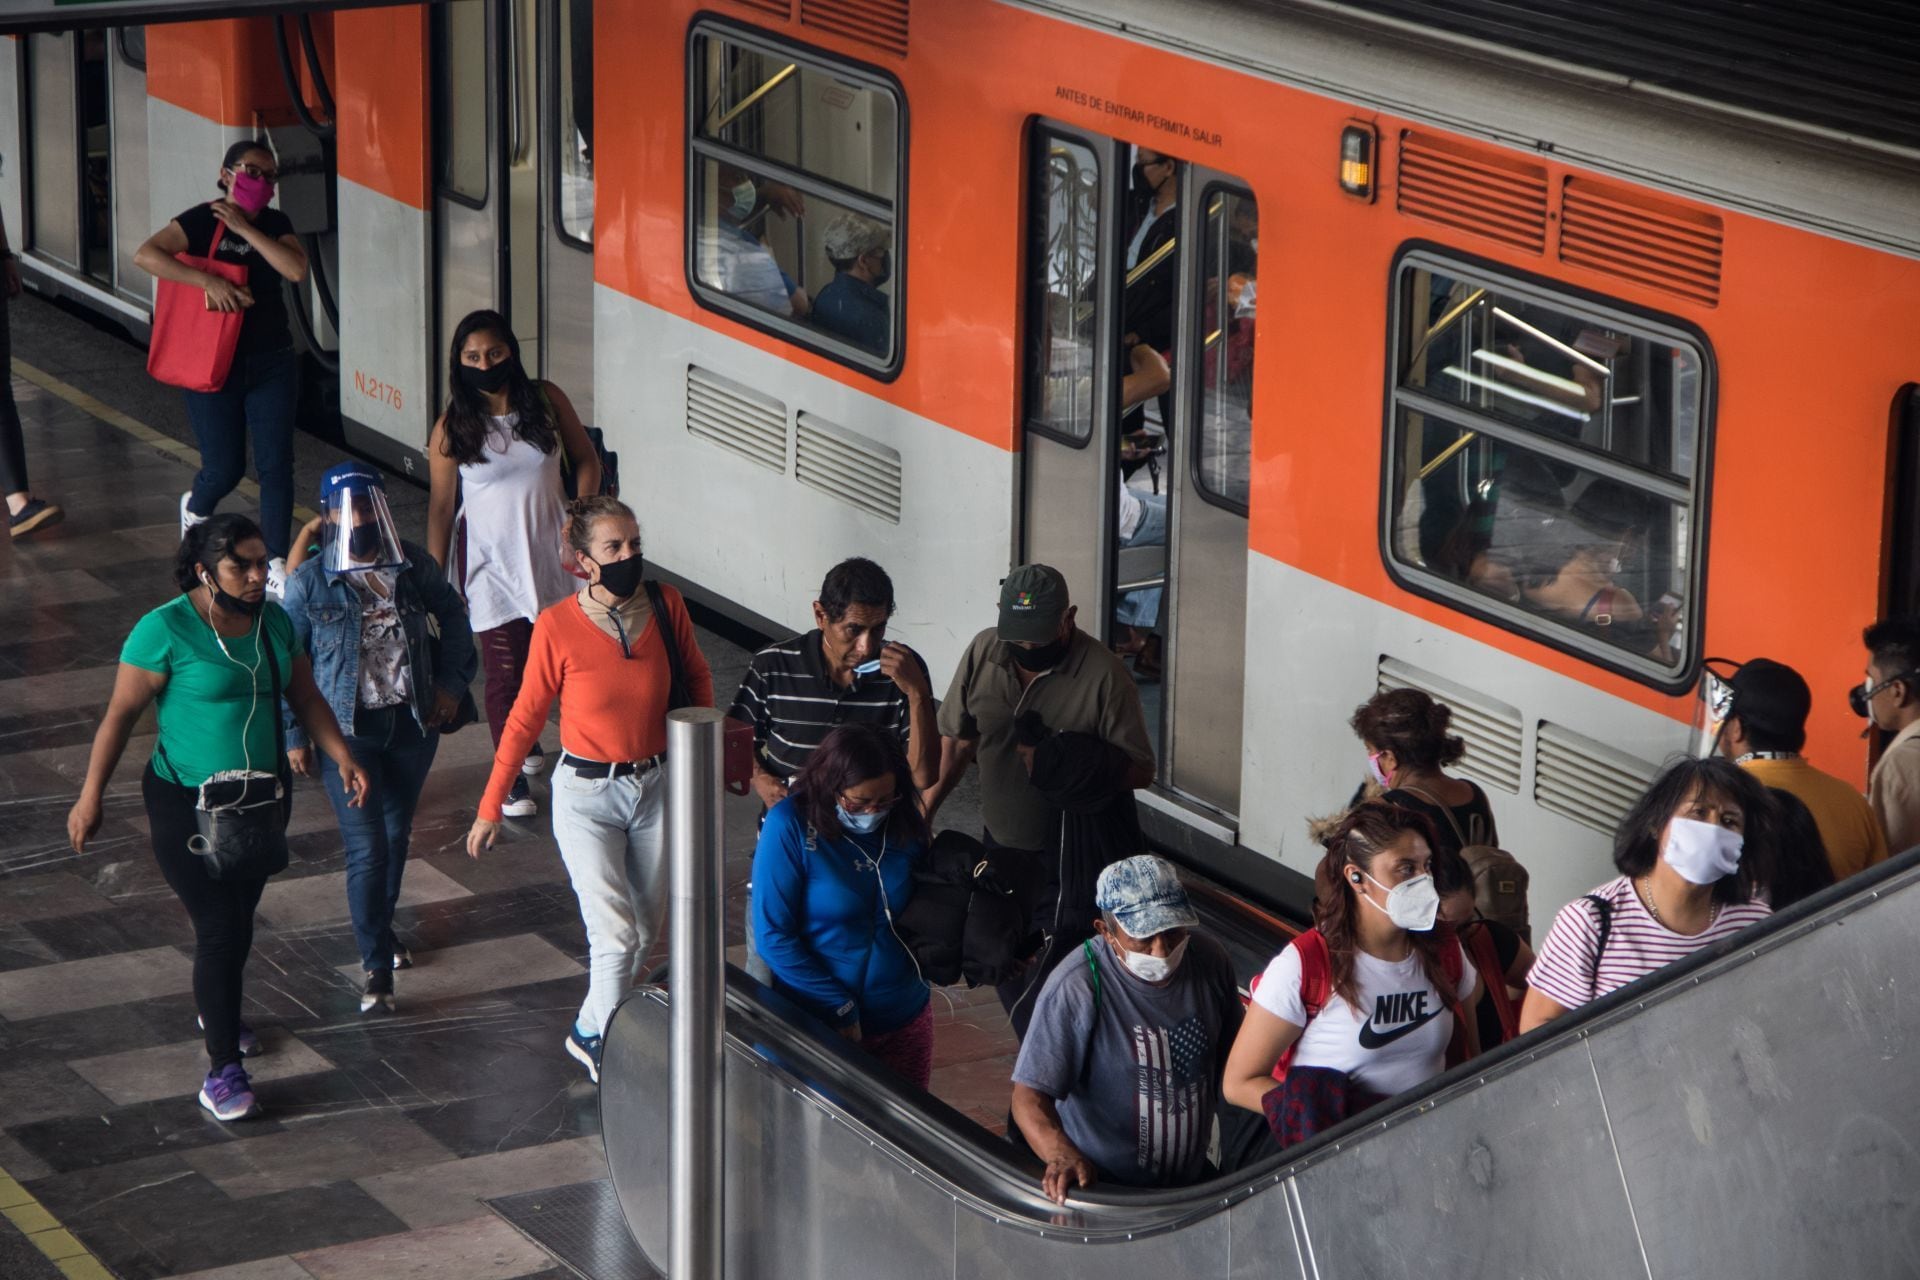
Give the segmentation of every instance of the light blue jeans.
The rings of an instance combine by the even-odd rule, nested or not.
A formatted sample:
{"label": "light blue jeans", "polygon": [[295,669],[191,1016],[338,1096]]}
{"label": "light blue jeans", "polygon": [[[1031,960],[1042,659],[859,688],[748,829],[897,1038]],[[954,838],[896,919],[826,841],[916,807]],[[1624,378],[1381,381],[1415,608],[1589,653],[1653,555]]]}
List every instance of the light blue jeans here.
{"label": "light blue jeans", "polygon": [[575,1022],[577,1030],[586,1037],[600,1036],[617,1003],[628,992],[658,933],[667,890],[664,850],[665,769],[617,778],[585,778],[565,760],[555,770],[552,789],[553,831],[579,904],[589,943],[589,991]]}
{"label": "light blue jeans", "polygon": [[[1127,547],[1167,544],[1167,495],[1135,492],[1143,505],[1141,517],[1132,537],[1121,540],[1120,546]],[[1125,625],[1150,629],[1157,624],[1163,592],[1163,587],[1148,587],[1126,593],[1121,597],[1115,612],[1116,620]]]}

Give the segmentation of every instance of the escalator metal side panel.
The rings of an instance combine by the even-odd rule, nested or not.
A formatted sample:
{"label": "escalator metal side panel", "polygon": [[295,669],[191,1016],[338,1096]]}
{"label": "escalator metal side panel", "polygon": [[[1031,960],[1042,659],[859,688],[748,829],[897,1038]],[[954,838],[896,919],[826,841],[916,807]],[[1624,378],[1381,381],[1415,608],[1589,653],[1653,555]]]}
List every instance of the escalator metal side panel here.
{"label": "escalator metal side panel", "polygon": [[[1039,1280],[1110,1280],[1122,1276],[1151,1280],[1184,1280],[1188,1277],[1224,1277],[1227,1273],[1231,1228],[1226,1214],[1216,1214],[1184,1228],[1128,1240],[1089,1245],[1083,1237],[1064,1230],[1056,1236],[1040,1236],[1009,1228],[971,1209],[963,1207],[958,1214],[953,1274],[956,1280],[1008,1280],[1011,1276]],[[1275,1267],[1261,1273],[1268,1278],[1287,1274]]]}

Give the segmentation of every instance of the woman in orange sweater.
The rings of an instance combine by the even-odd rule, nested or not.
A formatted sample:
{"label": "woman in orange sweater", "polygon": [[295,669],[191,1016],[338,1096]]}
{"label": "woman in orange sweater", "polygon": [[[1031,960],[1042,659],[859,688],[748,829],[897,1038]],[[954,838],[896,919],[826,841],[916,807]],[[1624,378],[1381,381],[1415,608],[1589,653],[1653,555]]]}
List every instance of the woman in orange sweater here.
{"label": "woman in orange sweater", "polygon": [[[665,873],[663,853],[665,716],[675,706],[713,704],[712,678],[679,591],[642,580],[641,534],[632,509],[610,496],[577,498],[568,508],[567,538],[588,586],[542,612],[535,624],[523,683],[498,743],[493,771],[466,844],[471,857],[492,846],[500,827],[502,806],[558,696],[562,755],[552,783],[553,830],[586,924],[590,953],[590,987],[565,1046],[598,1083],[603,1028],[657,934]],[[686,688],[675,691],[669,643],[678,654]]]}

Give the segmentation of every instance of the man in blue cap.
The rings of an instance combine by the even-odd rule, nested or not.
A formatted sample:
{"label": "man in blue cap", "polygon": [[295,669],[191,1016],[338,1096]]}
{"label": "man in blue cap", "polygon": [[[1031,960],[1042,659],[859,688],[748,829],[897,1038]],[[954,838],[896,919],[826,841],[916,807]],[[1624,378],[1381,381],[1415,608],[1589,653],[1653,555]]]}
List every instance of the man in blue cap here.
{"label": "man in blue cap", "polygon": [[1042,990],[1013,1072],[1013,1118],[1028,1143],[1046,1165],[1042,1189],[1058,1204],[1072,1187],[1088,1187],[1098,1178],[1135,1186],[1187,1186],[1209,1175],[1207,1151],[1221,1092],[1223,1066],[1242,1017],[1237,985],[1224,947],[1197,931],[1198,918],[1171,863],[1143,854],[1117,862],[1103,870],[1096,886],[1097,936],[1059,964]]}
{"label": "man in blue cap", "polygon": [[[298,535],[284,604],[302,648],[311,656],[313,674],[368,781],[363,805],[351,806],[332,761],[322,759],[319,767],[345,843],[348,902],[366,976],[361,1012],[394,1007],[393,970],[412,962],[393,934],[392,922],[408,851],[412,818],[441,733],[472,717],[467,691],[479,665],[464,603],[425,548],[400,540],[387,506],[380,472],[361,462],[333,466],[321,480],[320,515]],[[297,723],[288,718],[288,760],[297,773],[314,774],[314,755]],[[438,638],[430,638],[429,619],[437,624]]]}

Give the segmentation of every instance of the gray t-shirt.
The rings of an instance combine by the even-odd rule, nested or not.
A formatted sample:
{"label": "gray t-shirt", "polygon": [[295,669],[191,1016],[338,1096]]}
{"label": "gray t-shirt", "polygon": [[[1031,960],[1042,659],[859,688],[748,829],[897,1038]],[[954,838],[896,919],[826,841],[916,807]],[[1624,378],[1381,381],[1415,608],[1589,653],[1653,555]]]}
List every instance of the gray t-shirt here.
{"label": "gray t-shirt", "polygon": [[1109,1181],[1142,1186],[1175,1186],[1201,1179],[1227,1054],[1243,1012],[1227,955],[1218,942],[1194,932],[1183,963],[1164,987],[1151,986],[1128,971],[1103,938],[1091,942],[1099,989],[1096,1026],[1095,975],[1084,950],[1076,950],[1053,971],[1042,991],[1013,1073],[1013,1081],[1055,1098],[1066,1134]]}

